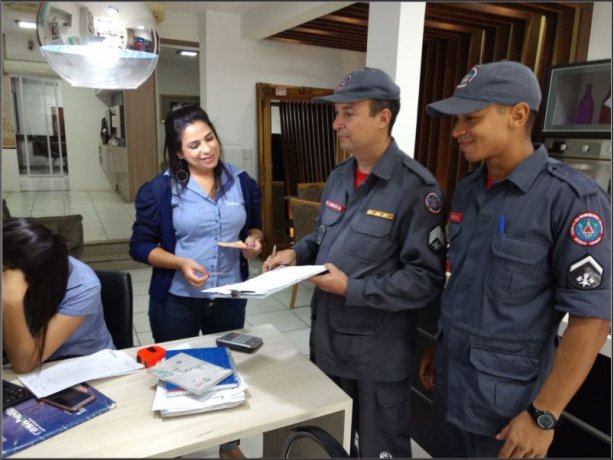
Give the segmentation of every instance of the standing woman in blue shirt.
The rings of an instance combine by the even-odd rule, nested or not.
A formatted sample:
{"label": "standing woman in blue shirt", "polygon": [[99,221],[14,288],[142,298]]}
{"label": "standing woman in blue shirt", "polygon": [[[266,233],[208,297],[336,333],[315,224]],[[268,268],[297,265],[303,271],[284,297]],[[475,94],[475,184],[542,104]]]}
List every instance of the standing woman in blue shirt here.
{"label": "standing woman in blue shirt", "polygon": [[2,282],[2,315],[3,347],[14,371],[19,373],[31,371],[44,362],[71,356],[83,356],[105,349],[116,349],[104,320],[100,282],[94,271],[86,264],[70,256],[64,238],[33,219],[21,217],[3,221]]}
{"label": "standing woman in blue shirt", "polygon": [[[262,236],[260,215],[261,193],[259,186],[245,171],[222,161],[222,147],[217,133],[206,112],[197,105],[182,105],[170,111],[165,120],[165,148],[169,168],[139,189],[135,202],[136,218],[130,243],[130,254],[136,260],[153,266],[150,290],[149,318],[154,341],[160,342],[219,332],[244,327],[246,299],[211,299],[202,289],[243,281],[248,277],[247,259],[255,258],[262,250],[261,240]],[[248,247],[241,249],[218,246],[218,242],[233,242],[241,239]]]}

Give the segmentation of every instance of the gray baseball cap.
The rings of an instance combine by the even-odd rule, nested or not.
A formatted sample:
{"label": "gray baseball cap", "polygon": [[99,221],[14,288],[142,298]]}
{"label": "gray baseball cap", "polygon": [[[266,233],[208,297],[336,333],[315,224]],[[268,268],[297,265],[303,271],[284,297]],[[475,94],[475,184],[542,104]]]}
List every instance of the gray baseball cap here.
{"label": "gray baseball cap", "polygon": [[326,96],[312,98],[312,102],[344,103],[369,99],[400,100],[400,87],[393,82],[389,75],[380,69],[365,67],[365,68],[353,71],[345,77],[337,86],[333,94]]}
{"label": "gray baseball cap", "polygon": [[474,66],[463,78],[457,86],[452,97],[428,104],[425,111],[431,116],[454,115],[469,113],[482,109],[494,103],[511,106],[521,102],[527,103],[532,110],[538,111],[541,100],[541,91],[536,76],[530,68],[518,62],[510,61],[501,61]]}

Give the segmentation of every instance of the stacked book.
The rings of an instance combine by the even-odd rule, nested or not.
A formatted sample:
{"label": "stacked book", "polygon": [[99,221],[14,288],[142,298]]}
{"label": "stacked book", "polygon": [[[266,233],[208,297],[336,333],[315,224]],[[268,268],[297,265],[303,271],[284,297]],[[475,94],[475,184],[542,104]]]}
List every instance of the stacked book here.
{"label": "stacked book", "polygon": [[217,410],[236,406],[244,403],[246,386],[236,370],[230,350],[225,347],[204,347],[167,350],[165,359],[147,370],[159,378],[154,399],[152,410],[159,411],[162,417],[175,416]]}

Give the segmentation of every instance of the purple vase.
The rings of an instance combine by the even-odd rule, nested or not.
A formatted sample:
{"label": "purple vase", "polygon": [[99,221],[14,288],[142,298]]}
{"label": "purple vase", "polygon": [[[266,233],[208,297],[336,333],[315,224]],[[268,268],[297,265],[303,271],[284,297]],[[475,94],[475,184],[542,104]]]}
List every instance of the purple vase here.
{"label": "purple vase", "polygon": [[594,103],[592,95],[592,84],[587,84],[586,90],[578,105],[576,116],[576,124],[588,124],[592,123],[593,113],[594,107]]}

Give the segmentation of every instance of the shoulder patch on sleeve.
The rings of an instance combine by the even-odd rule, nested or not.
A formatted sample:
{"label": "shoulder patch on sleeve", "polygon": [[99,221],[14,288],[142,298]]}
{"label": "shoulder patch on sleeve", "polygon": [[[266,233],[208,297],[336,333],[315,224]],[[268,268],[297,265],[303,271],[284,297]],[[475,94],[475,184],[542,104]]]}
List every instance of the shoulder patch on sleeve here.
{"label": "shoulder patch on sleeve", "polygon": [[413,172],[427,185],[437,185],[437,181],[429,170],[421,164],[412,158],[407,155],[403,154],[405,158],[403,158],[403,164],[409,169]]}
{"label": "shoulder patch on sleeve", "polygon": [[598,288],[601,284],[603,271],[602,267],[590,254],[580,260],[575,261],[569,266],[567,279],[569,284],[574,288],[584,290],[589,290]]}
{"label": "shoulder patch on sleeve", "polygon": [[588,195],[598,193],[600,189],[599,185],[592,179],[586,175],[572,168],[568,165],[560,161],[550,158],[549,158],[547,167],[548,173],[566,183],[576,194],[579,197]]}

